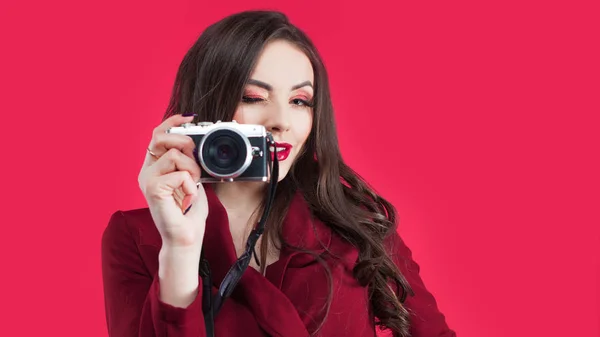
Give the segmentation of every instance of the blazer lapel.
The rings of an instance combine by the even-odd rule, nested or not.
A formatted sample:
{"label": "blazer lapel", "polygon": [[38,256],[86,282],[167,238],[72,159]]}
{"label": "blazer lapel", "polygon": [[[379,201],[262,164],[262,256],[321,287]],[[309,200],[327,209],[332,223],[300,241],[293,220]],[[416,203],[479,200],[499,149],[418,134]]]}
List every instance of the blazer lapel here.
{"label": "blazer lapel", "polygon": [[[273,336],[298,337],[307,337],[309,334],[293,303],[271,282],[250,266],[245,272],[233,293],[232,297],[249,307],[260,325],[267,333]],[[213,286],[218,287],[231,267],[237,260],[234,244],[230,233],[227,212],[210,186],[205,187],[209,208],[209,214],[207,220],[203,247],[204,255],[210,266],[213,282]],[[226,300],[224,306],[228,305]]]}

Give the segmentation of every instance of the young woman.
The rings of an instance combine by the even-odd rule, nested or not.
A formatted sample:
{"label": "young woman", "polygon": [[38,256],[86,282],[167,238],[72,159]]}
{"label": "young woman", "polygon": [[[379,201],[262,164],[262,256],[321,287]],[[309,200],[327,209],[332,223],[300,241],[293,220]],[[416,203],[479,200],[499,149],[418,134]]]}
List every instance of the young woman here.
{"label": "young woman", "polygon": [[[326,71],[312,42],[280,12],[248,11],[229,16],[207,28],[183,59],[177,75],[171,101],[163,121],[155,130],[139,175],[139,184],[149,208],[116,212],[111,218],[102,240],[102,258],[107,324],[110,337],[159,336],[182,337],[215,335],[219,337],[238,336],[375,336],[377,325],[390,330],[397,336],[455,336],[419,276],[419,268],[397,232],[395,209],[344,163],[339,151]],[[272,134],[278,148],[279,176],[276,193],[264,232],[256,246],[257,261],[253,260],[216,316],[207,315],[207,299],[215,293],[231,267],[245,250],[247,238],[264,210],[267,183],[261,182],[198,183],[201,172],[194,151],[195,145],[190,136],[168,133],[167,129],[186,123],[217,120],[262,125]],[[201,276],[201,256],[210,271],[211,281]]]}

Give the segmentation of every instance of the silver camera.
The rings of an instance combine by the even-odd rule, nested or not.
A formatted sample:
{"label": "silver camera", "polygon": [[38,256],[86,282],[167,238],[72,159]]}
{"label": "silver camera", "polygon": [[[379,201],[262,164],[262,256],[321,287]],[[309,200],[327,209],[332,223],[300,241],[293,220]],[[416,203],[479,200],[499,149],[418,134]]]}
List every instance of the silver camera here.
{"label": "silver camera", "polygon": [[239,124],[235,121],[229,122],[214,122],[186,123],[178,127],[171,127],[166,133],[187,135],[193,139],[195,144],[194,157],[201,169],[201,175],[200,182],[216,182],[251,181],[268,181],[270,153],[268,146],[268,134],[264,126],[251,124]]}

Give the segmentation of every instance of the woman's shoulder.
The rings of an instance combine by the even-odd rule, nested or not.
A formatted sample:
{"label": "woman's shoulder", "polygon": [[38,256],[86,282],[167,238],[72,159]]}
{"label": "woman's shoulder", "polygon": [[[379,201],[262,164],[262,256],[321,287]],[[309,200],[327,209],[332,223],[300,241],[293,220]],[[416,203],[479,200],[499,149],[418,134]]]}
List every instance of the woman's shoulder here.
{"label": "woman's shoulder", "polygon": [[160,235],[154,224],[149,208],[141,208],[126,210],[118,210],[113,212],[104,231],[104,237],[113,237],[116,235],[130,237],[138,245],[150,245],[160,247],[161,243]]}

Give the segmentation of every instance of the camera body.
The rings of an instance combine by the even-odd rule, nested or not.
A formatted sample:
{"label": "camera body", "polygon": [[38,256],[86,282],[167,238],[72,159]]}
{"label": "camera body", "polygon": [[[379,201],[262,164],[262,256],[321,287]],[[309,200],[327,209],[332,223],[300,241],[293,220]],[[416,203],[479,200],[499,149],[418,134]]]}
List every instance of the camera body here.
{"label": "camera body", "polygon": [[178,127],[171,127],[166,133],[186,135],[192,138],[195,144],[194,157],[201,170],[200,182],[207,183],[244,181],[260,181],[267,182],[269,177],[269,166],[270,154],[268,140],[268,134],[264,126],[252,124],[239,124],[235,121],[229,122],[214,122],[186,123]]}

